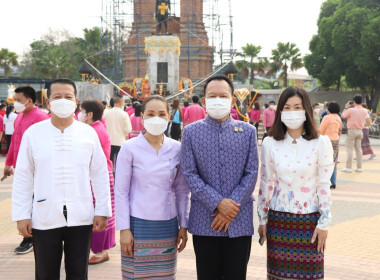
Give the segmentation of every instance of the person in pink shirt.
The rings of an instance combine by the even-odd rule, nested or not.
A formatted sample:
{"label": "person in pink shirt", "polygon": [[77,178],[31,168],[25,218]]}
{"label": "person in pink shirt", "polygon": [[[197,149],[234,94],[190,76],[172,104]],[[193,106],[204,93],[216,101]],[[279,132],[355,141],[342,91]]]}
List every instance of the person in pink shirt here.
{"label": "person in pink shirt", "polygon": [[129,116],[130,116],[135,113],[135,109],[134,106],[135,102],[138,102],[138,98],[133,97],[131,100],[132,101],[131,105],[126,108],[125,111],[126,112],[127,112]]}
{"label": "person in pink shirt", "polygon": [[[110,159],[110,150],[111,152],[110,138],[102,122],[103,106],[98,100],[87,100],[82,102],[80,115],[78,115],[78,119],[94,128],[99,138],[102,148],[107,160],[107,164],[109,175],[111,199],[112,211],[112,217],[107,219],[107,225],[105,230],[100,232],[93,231],[91,246],[91,250],[95,255],[89,259],[89,265],[99,264],[109,260],[108,250],[115,246],[115,231],[116,227],[115,220],[114,195],[114,181],[112,161]],[[94,205],[96,203],[94,199]]]}
{"label": "person in pink shirt", "polygon": [[115,199],[117,228],[120,232],[120,241],[122,265],[122,279],[175,279],[177,256],[177,252],[181,252],[185,248],[187,240],[187,233],[190,205],[190,192],[185,182],[180,165],[180,151],[181,143],[163,135],[169,121],[169,107],[167,102],[162,96],[152,95],[145,100],[142,109],[145,130],[145,134],[141,133],[136,137],[123,143],[117,159],[115,187]]}
{"label": "person in pink shirt", "polygon": [[250,124],[255,126],[256,128],[256,132],[258,137],[258,130],[260,119],[261,114],[260,105],[258,102],[254,102],[253,107],[253,108],[248,114],[250,118]]}
{"label": "person in pink shirt", "polygon": [[200,106],[199,103],[199,98],[196,94],[192,97],[193,105],[189,106],[185,113],[183,117],[183,123],[187,125],[197,121],[200,120],[204,119],[206,116],[205,109]]}
{"label": "person in pink shirt", "polygon": [[330,179],[331,184],[330,189],[336,189],[337,167],[337,162],[339,151],[339,137],[341,133],[342,129],[342,122],[340,116],[338,115],[340,111],[340,107],[338,103],[334,101],[328,102],[328,114],[323,118],[319,128],[320,135],[327,135],[331,141],[334,153],[333,157],[335,165],[334,170]]}
{"label": "person in pink shirt", "polygon": [[135,106],[134,113],[130,118],[131,123],[132,127],[132,131],[130,132],[129,139],[135,137],[137,137],[144,129],[144,127],[142,121],[142,113],[141,115],[142,105],[139,103],[138,102]]}
{"label": "person in pink shirt", "polygon": [[[184,118],[185,113],[189,106],[189,102],[187,100],[186,102],[185,100],[184,105],[182,109],[182,115]],[[184,122],[182,123],[185,125],[186,125]]]}
{"label": "person in pink shirt", "polygon": [[346,167],[341,171],[351,173],[352,169],[353,152],[355,149],[356,155],[356,159],[357,167],[356,172],[362,172],[362,154],[361,141],[363,137],[362,129],[364,128],[365,121],[368,115],[368,111],[361,106],[362,98],[359,94],[353,97],[353,103],[354,107],[350,109],[351,105],[350,102],[347,103],[343,112],[342,113],[342,118],[347,120],[347,141],[346,145],[347,155]]}
{"label": "person in pink shirt", "polygon": [[[19,113],[14,123],[14,130],[11,141],[5,164],[4,173],[4,177],[10,176],[14,174],[12,167],[16,168],[16,163],[21,143],[22,137],[25,131],[32,125],[41,121],[48,119],[47,113],[42,112],[39,108],[35,106],[36,98],[36,92],[32,87],[28,86],[22,86],[15,89],[15,93],[14,98],[15,102],[14,106],[17,113]],[[33,247],[32,238],[24,238],[18,247],[14,249],[14,252],[18,254],[23,254],[27,253],[31,251]]]}
{"label": "person in pink shirt", "polygon": [[231,117],[236,120],[240,120],[237,110],[233,108],[231,108],[230,113]]}
{"label": "person in pink shirt", "polygon": [[269,103],[269,107],[264,110],[263,112],[263,116],[262,121],[263,119],[264,134],[263,141],[266,136],[269,130],[272,126],[274,122],[276,112],[275,101],[270,101]]}

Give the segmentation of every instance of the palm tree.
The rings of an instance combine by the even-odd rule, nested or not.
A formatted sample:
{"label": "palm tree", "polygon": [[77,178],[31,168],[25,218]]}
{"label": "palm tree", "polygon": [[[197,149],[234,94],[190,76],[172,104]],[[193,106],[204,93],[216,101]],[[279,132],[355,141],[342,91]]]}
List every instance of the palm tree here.
{"label": "palm tree", "polygon": [[17,66],[18,64],[18,60],[17,62],[18,57],[16,53],[12,52],[5,48],[2,48],[0,51],[0,66],[4,68],[4,74],[5,78],[8,78],[8,73],[9,75],[12,71],[13,70],[9,67],[12,66]]}
{"label": "palm tree", "polygon": [[[261,71],[265,68],[264,64],[265,60],[262,59],[264,58],[259,58],[259,61],[254,62],[260,52],[262,47],[247,43],[246,46],[242,46],[243,53],[237,55],[245,58],[243,59],[245,60],[237,61],[236,63],[237,67],[242,70],[243,69],[249,69],[250,75],[250,84],[253,84],[254,78],[254,71],[256,70]],[[248,58],[248,61],[245,59]]]}
{"label": "palm tree", "polygon": [[277,49],[272,49],[272,55],[271,60],[272,60],[270,72],[272,74],[274,74],[281,70],[282,70],[281,75],[284,81],[284,87],[288,87],[288,80],[287,78],[289,66],[292,71],[296,70],[302,67],[303,65],[300,51],[294,43],[283,43],[279,42],[277,45]]}

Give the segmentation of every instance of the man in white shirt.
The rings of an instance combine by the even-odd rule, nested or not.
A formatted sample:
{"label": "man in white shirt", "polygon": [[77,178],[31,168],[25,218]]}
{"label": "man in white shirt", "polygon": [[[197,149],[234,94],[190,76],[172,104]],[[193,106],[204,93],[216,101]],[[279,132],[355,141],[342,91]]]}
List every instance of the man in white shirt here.
{"label": "man in white shirt", "polygon": [[[19,153],[13,186],[12,197],[12,219],[17,222],[17,227],[20,235],[33,238],[35,259],[35,279],[59,279],[62,254],[64,249],[66,274],[67,279],[87,279],[88,269],[88,259],[91,242],[92,230],[101,231],[106,227],[107,219],[111,214],[109,179],[106,159],[95,131],[89,126],[74,120],[73,116],[76,106],[76,86],[71,80],[63,79],[53,81],[48,92],[48,105],[51,111],[51,119],[40,122],[27,129],[23,136]],[[91,184],[96,201],[94,208]]]}
{"label": "man in white shirt", "polygon": [[132,127],[128,113],[123,110],[124,104],[124,99],[120,96],[113,96],[114,107],[109,110],[105,116],[106,122],[106,128],[108,133],[110,137],[111,147],[111,152],[110,156],[112,163],[113,161],[114,170],[116,170],[116,160],[122,144],[128,137],[128,135],[131,131]]}

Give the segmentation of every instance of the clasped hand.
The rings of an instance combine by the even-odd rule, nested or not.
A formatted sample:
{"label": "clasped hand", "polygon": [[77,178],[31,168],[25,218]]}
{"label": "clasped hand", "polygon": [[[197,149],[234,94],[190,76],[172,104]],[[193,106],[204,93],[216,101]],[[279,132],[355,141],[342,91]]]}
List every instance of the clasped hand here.
{"label": "clasped hand", "polygon": [[215,217],[211,225],[211,227],[219,232],[220,232],[224,229],[225,232],[227,232],[229,226],[234,219],[240,211],[239,207],[241,205],[231,199],[227,199],[224,199],[219,203],[217,207],[217,211],[211,216]]}

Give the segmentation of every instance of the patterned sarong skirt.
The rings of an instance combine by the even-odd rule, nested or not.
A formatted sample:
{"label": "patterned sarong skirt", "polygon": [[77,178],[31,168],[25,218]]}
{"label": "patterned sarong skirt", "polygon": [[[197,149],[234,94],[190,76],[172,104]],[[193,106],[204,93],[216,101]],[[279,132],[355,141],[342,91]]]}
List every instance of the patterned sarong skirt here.
{"label": "patterned sarong skirt", "polygon": [[121,257],[122,261],[122,279],[153,279],[166,280],[175,279],[177,256],[176,242],[178,231],[178,221],[177,217],[167,221],[154,221],[141,219],[130,216],[130,225],[134,240],[134,245],[133,249],[134,253],[133,257],[126,256],[122,253]]}
{"label": "patterned sarong skirt", "polygon": [[311,240],[320,215],[318,212],[309,214],[295,214],[270,210],[268,218],[267,231],[267,280],[312,279],[324,279],[324,254],[317,251],[317,240],[311,245]]}
{"label": "patterned sarong skirt", "polygon": [[[100,232],[93,231],[91,246],[91,251],[94,253],[100,253],[104,250],[108,250],[115,246],[116,242],[115,241],[116,228],[115,213],[114,187],[114,179],[113,172],[109,171],[110,192],[111,196],[112,217],[108,218],[107,223],[106,229],[104,231]],[[96,202],[93,194],[93,202],[95,207]]]}

